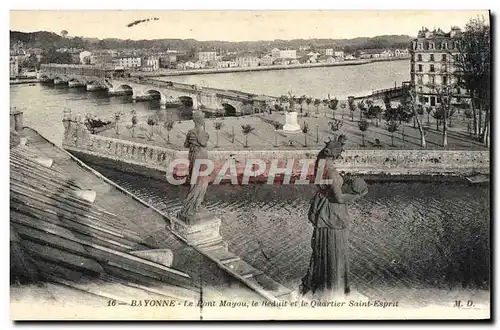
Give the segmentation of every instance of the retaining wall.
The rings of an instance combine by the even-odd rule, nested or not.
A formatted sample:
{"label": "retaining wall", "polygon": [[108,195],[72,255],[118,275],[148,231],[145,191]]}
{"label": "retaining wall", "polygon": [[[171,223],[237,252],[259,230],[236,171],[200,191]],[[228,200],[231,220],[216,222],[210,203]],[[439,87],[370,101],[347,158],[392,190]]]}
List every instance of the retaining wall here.
{"label": "retaining wall", "polygon": [[[477,174],[488,174],[490,170],[489,151],[439,150],[346,150],[337,162],[339,170],[354,174],[374,175],[409,176],[422,175],[426,176],[439,175],[459,176]],[[135,173],[156,178],[165,178],[168,166],[174,159],[185,159],[185,164],[175,166],[172,175],[177,176],[185,176],[187,172],[187,162],[188,152],[176,150],[91,134],[81,125],[77,128],[71,123],[66,130],[63,147],[85,161],[127,172]],[[218,174],[221,167],[226,163],[235,167],[238,175],[242,175],[246,165],[253,170],[257,170],[259,166],[247,165],[247,160],[252,159],[265,161],[266,169],[257,179],[266,180],[272,163],[279,168],[285,168],[291,161],[292,173],[296,176],[309,177],[313,174],[314,163],[319,150],[273,150],[209,151],[209,158],[213,160],[215,165],[213,177]],[[225,177],[229,178],[230,170]]]}

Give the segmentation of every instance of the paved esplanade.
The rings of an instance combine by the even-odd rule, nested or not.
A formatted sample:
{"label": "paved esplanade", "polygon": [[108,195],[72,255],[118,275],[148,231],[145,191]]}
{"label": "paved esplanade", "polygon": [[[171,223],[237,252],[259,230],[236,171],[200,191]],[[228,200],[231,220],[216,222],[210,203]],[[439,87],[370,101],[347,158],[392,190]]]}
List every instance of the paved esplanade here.
{"label": "paved esplanade", "polygon": [[258,102],[271,103],[277,98],[236,91],[211,88],[166,81],[162,81],[151,79],[144,79],[119,77],[113,68],[84,65],[42,64],[39,75],[39,79],[52,80],[59,83],[67,83],[71,86],[82,85],[87,85],[87,90],[104,89],[108,90],[111,95],[119,93],[130,93],[134,99],[146,96],[155,96],[160,98],[160,104],[163,106],[170,102],[176,102],[180,99],[187,98],[192,101],[194,109],[206,108],[215,109],[222,109],[229,106],[234,108],[235,112],[242,112],[242,107],[246,104]]}

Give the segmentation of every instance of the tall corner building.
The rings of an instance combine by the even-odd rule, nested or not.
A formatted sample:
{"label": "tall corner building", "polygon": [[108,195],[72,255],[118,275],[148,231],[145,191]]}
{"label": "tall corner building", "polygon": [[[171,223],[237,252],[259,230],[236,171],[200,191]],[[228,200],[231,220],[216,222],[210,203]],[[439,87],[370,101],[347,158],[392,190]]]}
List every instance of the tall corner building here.
{"label": "tall corner building", "polygon": [[411,82],[417,97],[417,102],[425,106],[437,106],[442,102],[440,97],[447,86],[451,94],[451,104],[459,104],[468,103],[470,99],[466,89],[458,86],[459,75],[454,64],[454,55],[458,54],[458,42],[462,32],[457,26],[451,28],[450,32],[446,33],[439,29],[431,31],[426,28],[422,28],[418,33],[417,38],[412,41],[410,53],[411,57],[410,68]]}

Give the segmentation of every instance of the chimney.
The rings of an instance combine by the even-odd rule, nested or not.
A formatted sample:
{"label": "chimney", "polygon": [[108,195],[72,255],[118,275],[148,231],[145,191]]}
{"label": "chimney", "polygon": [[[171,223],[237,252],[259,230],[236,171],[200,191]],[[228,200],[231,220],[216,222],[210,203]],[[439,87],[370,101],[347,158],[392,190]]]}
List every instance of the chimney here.
{"label": "chimney", "polygon": [[14,107],[10,112],[10,130],[12,131],[21,132],[23,129],[23,112],[19,111]]}

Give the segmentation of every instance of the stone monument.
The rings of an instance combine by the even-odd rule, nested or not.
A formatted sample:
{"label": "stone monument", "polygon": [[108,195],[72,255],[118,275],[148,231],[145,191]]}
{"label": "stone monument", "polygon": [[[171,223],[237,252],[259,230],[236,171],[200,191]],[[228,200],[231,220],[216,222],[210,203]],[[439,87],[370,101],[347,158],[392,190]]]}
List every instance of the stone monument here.
{"label": "stone monument", "polygon": [[187,133],[184,146],[189,149],[189,172],[187,180],[190,184],[190,189],[184,202],[183,207],[176,217],[171,223],[171,229],[189,243],[196,246],[217,245],[223,243],[219,230],[221,224],[221,220],[217,218],[202,206],[210,179],[209,175],[201,177],[193,175],[194,171],[202,171],[206,169],[206,164],[201,164],[200,168],[195,168],[195,160],[208,160],[207,146],[209,139],[209,135],[204,129],[205,120],[203,112],[194,110],[193,114],[194,128]]}
{"label": "stone monument", "polygon": [[285,112],[285,124],[283,127],[283,131],[286,132],[299,132],[301,131],[301,127],[298,123],[297,117],[298,113],[293,111],[294,112]]}

